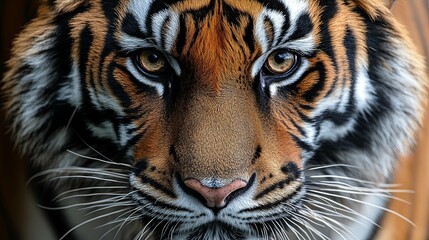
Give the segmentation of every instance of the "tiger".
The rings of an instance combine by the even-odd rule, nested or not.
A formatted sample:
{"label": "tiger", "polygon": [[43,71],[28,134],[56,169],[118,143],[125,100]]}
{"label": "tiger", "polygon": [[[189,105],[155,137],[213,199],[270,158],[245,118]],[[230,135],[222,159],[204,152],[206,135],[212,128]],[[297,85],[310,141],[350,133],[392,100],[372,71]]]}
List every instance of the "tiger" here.
{"label": "tiger", "polygon": [[2,101],[14,144],[31,166],[29,183],[48,200],[40,206],[61,215],[65,221],[60,223],[57,239],[69,239],[88,224],[103,230],[99,235],[84,230],[77,239],[234,239],[238,240],[265,239],[373,239],[385,212],[394,213],[408,225],[412,222],[387,207],[395,187],[392,182],[399,158],[412,150],[422,120],[427,92],[427,81],[424,64],[404,29],[390,13],[391,0],[78,0],[42,0],[37,15],[15,39],[1,87]]}

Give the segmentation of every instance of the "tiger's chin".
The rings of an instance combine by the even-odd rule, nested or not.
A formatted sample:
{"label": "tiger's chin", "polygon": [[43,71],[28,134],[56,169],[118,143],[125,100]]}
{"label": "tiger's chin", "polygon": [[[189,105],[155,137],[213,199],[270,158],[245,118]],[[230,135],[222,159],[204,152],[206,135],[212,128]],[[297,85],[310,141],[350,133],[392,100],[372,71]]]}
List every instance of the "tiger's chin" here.
{"label": "tiger's chin", "polygon": [[[213,221],[187,230],[178,230],[173,229],[174,225],[170,227],[164,227],[163,231],[159,230],[154,233],[152,237],[155,239],[211,239],[215,240],[232,239],[242,240],[246,239],[259,239],[252,234],[250,229],[248,230],[241,229],[218,220]],[[159,228],[162,229],[163,227]]]}
{"label": "tiger's chin", "polygon": [[167,224],[160,222],[153,222],[149,224],[157,227],[150,236],[154,239],[176,239],[180,240],[189,239],[195,240],[199,239],[222,240],[228,240],[232,239],[237,240],[245,240],[268,239],[276,239],[275,232],[271,231],[275,228],[268,229],[270,225],[279,227],[282,226],[282,232],[283,238],[288,234],[287,226],[283,226],[287,220],[285,219],[278,219],[280,220],[263,223],[256,223],[250,227],[244,229],[238,226],[234,226],[219,220],[215,220],[187,230],[178,230],[179,223],[171,224]]}

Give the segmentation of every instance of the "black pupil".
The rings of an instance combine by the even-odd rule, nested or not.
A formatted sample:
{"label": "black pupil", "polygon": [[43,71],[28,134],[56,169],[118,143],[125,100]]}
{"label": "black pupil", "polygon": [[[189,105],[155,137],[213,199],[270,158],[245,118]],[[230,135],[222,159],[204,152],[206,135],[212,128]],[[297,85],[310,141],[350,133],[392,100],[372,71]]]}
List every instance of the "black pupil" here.
{"label": "black pupil", "polygon": [[148,57],[149,62],[152,63],[157,63],[160,59],[159,55],[155,53],[151,53]]}
{"label": "black pupil", "polygon": [[280,54],[276,54],[274,58],[275,62],[278,64],[284,63],[288,58],[288,54],[286,53],[278,53]]}

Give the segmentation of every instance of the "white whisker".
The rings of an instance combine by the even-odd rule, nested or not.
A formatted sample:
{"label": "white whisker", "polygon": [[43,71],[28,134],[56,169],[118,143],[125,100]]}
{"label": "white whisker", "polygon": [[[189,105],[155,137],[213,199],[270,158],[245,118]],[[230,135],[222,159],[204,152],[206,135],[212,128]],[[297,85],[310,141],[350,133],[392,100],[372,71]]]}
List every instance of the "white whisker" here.
{"label": "white whisker", "polygon": [[78,194],[65,197],[61,198],[57,200],[58,202],[63,201],[68,199],[79,198],[86,197],[90,197],[101,196],[99,197],[106,196],[123,196],[123,194],[113,193],[92,193],[90,194]]}
{"label": "white whisker", "polygon": [[397,212],[384,207],[380,206],[367,202],[359,200],[344,196],[340,195],[327,193],[315,190],[308,190],[314,193],[330,196],[344,199],[359,203],[366,205],[371,206],[378,209],[383,210],[387,212],[391,213],[399,217],[410,224],[414,227],[415,227],[415,224],[410,220],[404,216],[398,213]]}
{"label": "white whisker", "polygon": [[324,169],[331,168],[340,168],[344,167],[349,168],[361,169],[362,168],[357,166],[346,164],[330,164],[332,165],[320,166],[312,167],[305,170],[308,171],[312,171]]}
{"label": "white whisker", "polygon": [[322,178],[331,178],[347,180],[360,183],[363,184],[368,184],[380,187],[390,186],[389,184],[385,184],[368,181],[355,178],[345,176],[337,175],[313,175],[308,177],[313,178],[319,179]]}
{"label": "white whisker", "polygon": [[[318,198],[325,201],[325,202],[329,202],[341,208],[335,208],[355,215],[363,218],[370,222],[372,224],[380,228],[381,228],[381,226],[369,218],[359,213],[351,208],[332,199],[322,196],[314,194],[308,193],[308,196],[310,196]],[[330,206],[332,206],[331,204]]]}
{"label": "white whisker", "polygon": [[121,186],[102,186],[98,187],[87,187],[74,189],[66,191],[63,192],[57,195],[57,196],[52,200],[55,201],[61,197],[65,195],[77,192],[92,190],[104,190],[121,189],[129,189],[129,187]]}
{"label": "white whisker", "polygon": [[124,167],[133,169],[134,167],[131,165],[123,163],[119,163],[111,161],[101,159],[87,156],[77,153],[71,150],[68,150],[66,151],[76,156],[84,159],[97,161],[103,163],[111,165],[122,166]]}
{"label": "white whisker", "polygon": [[71,176],[61,176],[55,177],[51,179],[50,180],[50,181],[61,180],[79,179],[88,179],[95,180],[103,182],[110,182],[122,184],[126,184],[129,182],[125,181],[121,181],[117,180],[109,179],[98,177],[82,175],[73,175]]}
{"label": "white whisker", "polygon": [[342,187],[345,189],[347,188],[356,190],[361,191],[370,190],[374,192],[394,193],[407,193],[412,194],[416,193],[412,190],[404,189],[397,189],[389,187],[382,187],[378,186],[374,187],[368,187],[354,186],[344,182],[332,181],[323,181],[313,182],[309,181],[309,183],[315,184],[319,185],[324,184],[328,186],[334,186],[339,188]]}
{"label": "white whisker", "polygon": [[120,210],[113,212],[101,215],[85,221],[77,225],[65,233],[59,240],[62,240],[71,233],[71,232],[84,225],[99,219],[107,217],[121,212],[126,210],[121,209],[123,210]]}
{"label": "white whisker", "polygon": [[395,200],[411,205],[412,203],[403,199],[391,195],[374,192],[369,192],[355,191],[335,189],[321,188],[314,188],[308,187],[308,189],[312,189],[317,190],[328,192],[332,192],[347,193],[357,195],[371,196],[375,196],[382,197]]}

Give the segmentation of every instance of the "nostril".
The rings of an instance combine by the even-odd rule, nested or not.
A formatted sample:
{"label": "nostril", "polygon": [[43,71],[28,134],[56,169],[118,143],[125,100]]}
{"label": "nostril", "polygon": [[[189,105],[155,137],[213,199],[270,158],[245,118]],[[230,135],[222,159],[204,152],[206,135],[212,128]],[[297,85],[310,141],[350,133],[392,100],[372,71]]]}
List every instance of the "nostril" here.
{"label": "nostril", "polygon": [[247,182],[238,178],[230,183],[220,187],[208,187],[204,185],[199,181],[195,179],[188,179],[183,182],[186,186],[186,187],[201,195],[196,197],[199,199],[204,201],[203,202],[207,207],[215,209],[215,208],[219,209],[224,207],[231,198],[233,192],[234,193],[241,189],[246,188]]}

